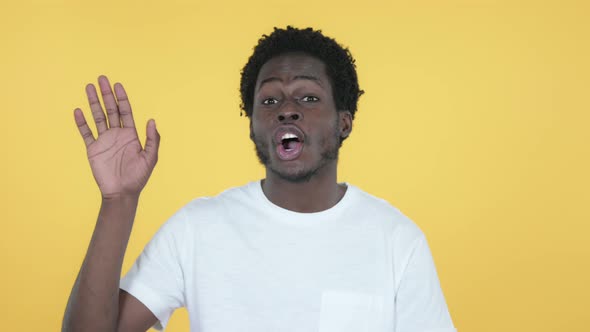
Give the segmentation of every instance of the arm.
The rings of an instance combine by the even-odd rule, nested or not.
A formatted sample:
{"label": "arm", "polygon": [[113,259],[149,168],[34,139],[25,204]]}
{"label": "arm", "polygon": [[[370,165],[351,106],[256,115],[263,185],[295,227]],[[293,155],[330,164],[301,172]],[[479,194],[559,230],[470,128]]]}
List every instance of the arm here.
{"label": "arm", "polygon": [[431,253],[425,237],[421,233],[414,241],[413,248],[401,277],[396,296],[396,332],[456,332],[445,301]]}
{"label": "arm", "polygon": [[141,191],[147,182],[156,163],[159,144],[159,137],[153,121],[148,122],[145,149],[142,148],[137,136],[130,105],[122,85],[114,84],[115,95],[106,77],[100,76],[99,83],[108,118],[108,125],[94,85],[88,85],[86,91],[98,133],[98,139],[94,138],[81,110],[76,109],[74,113],[75,120],[86,146],[89,160],[93,174],[101,192],[102,202],[95,228],[83,263],[73,288],[67,305],[62,327],[62,331],[145,331],[157,321],[156,317],[140,302],[132,296],[118,288],[123,260],[133,223]]}

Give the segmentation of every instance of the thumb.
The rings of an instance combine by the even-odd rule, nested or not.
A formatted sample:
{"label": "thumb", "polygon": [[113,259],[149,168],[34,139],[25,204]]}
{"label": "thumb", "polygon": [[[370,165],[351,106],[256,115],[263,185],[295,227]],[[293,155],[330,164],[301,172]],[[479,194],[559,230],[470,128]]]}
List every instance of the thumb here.
{"label": "thumb", "polygon": [[158,157],[158,153],[160,141],[160,136],[156,128],[155,120],[150,119],[147,124],[146,132],[145,151],[146,156],[151,165],[155,165],[157,161]]}

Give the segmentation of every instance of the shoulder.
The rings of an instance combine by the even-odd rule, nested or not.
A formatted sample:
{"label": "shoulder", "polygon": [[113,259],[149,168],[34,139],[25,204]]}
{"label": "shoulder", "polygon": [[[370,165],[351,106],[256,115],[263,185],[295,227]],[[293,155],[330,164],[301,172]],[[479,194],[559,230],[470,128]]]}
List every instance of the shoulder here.
{"label": "shoulder", "polygon": [[251,183],[243,186],[231,188],[224,191],[215,196],[204,196],[192,199],[173,214],[161,225],[154,238],[159,241],[165,240],[179,246],[184,245],[189,242],[187,239],[192,239],[197,233],[202,232],[231,219],[232,207],[238,204],[248,205],[247,198],[249,197],[248,192]]}
{"label": "shoulder", "polygon": [[220,208],[226,207],[231,204],[236,204],[243,203],[251,196],[250,193],[256,182],[253,182],[240,186],[229,188],[214,196],[204,196],[192,199],[191,201],[181,208],[181,211],[189,215],[197,212],[201,213],[206,212],[219,212]]}
{"label": "shoulder", "polygon": [[349,187],[352,192],[354,209],[360,211],[367,216],[377,220],[380,220],[390,226],[392,231],[405,233],[406,237],[411,237],[413,238],[423,236],[423,234],[419,227],[406,215],[396,207],[386,200],[382,198],[373,195],[353,185],[349,185]]}
{"label": "shoulder", "polygon": [[397,270],[406,264],[414,251],[426,241],[424,233],[416,223],[396,207],[386,200],[370,194],[356,187],[351,186],[355,198],[353,203],[355,212],[385,234],[390,247],[394,256],[394,261]]}
{"label": "shoulder", "polygon": [[175,215],[184,222],[190,224],[198,224],[214,220],[218,220],[229,214],[234,209],[240,206],[248,206],[252,204],[252,193],[257,182],[252,182],[244,185],[229,188],[214,196],[204,196],[193,199],[178,210]]}
{"label": "shoulder", "polygon": [[386,235],[386,241],[393,255],[393,261],[396,279],[396,285],[399,285],[400,278],[404,273],[405,269],[415,252],[426,245],[426,238],[423,232],[416,223],[388,201],[370,194],[354,186],[350,186],[355,197],[353,205],[355,213],[367,220],[372,224],[378,226]]}

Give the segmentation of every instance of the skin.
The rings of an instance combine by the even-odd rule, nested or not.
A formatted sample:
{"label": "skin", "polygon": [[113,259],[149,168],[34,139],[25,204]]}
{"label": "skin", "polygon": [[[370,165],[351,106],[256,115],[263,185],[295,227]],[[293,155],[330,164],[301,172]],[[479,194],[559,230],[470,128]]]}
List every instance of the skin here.
{"label": "skin", "polygon": [[141,145],[136,131],[131,107],[123,86],[118,83],[114,85],[114,93],[107,78],[102,76],[97,79],[106,111],[106,116],[100,103],[95,86],[90,83],[85,89],[99,137],[95,138],[80,108],[74,111],[74,118],[87,150],[87,154],[93,175],[101,192],[101,206],[95,228],[84,260],[68,301],[61,331],[146,331],[157,322],[156,317],[136,298],[119,289],[119,281],[124,255],[131,231],[141,191],[146,184],[157,162],[160,138],[153,120],[148,121],[145,147]]}
{"label": "skin", "polygon": [[[146,184],[157,162],[160,137],[153,120],[148,121],[144,147],[140,142],[136,131],[131,108],[123,86],[117,82],[113,90],[105,75],[98,78],[98,84],[106,112],[102,108],[95,86],[90,84],[85,88],[98,136],[94,136],[81,110],[74,110],[74,119],[87,150],[87,155],[93,174],[101,193],[101,206],[90,244],[69,298],[61,331],[148,331],[158,320],[149,309],[133,296],[119,289],[119,281],[125,252],[133,224],[141,191]],[[334,206],[344,195],[347,188],[337,183],[337,157],[341,139],[348,136],[352,128],[352,115],[344,110],[336,110],[330,81],[326,73],[325,66],[320,60],[301,54],[287,54],[270,60],[262,67],[257,81],[252,118],[250,123],[251,137],[255,143],[257,152],[266,169],[266,177],[262,183],[262,189],[271,202],[286,209],[299,212],[317,212]],[[306,136],[302,154],[296,160],[286,161],[279,160],[273,138],[276,129],[283,125],[297,126]]]}
{"label": "skin", "polygon": [[[255,144],[259,159],[266,169],[266,177],[263,183],[263,191],[271,202],[286,209],[298,212],[315,212],[327,209],[335,205],[342,198],[347,188],[337,183],[337,157],[341,139],[347,137],[352,129],[352,117],[350,112],[343,110],[337,111],[334,101],[330,80],[326,73],[325,64],[318,59],[304,54],[290,53],[273,58],[265,63],[261,69],[256,84],[252,117],[250,125],[251,137]],[[303,152],[296,160],[282,161],[276,153],[276,143],[273,139],[274,132],[282,125],[295,125],[304,133],[305,137]]]}

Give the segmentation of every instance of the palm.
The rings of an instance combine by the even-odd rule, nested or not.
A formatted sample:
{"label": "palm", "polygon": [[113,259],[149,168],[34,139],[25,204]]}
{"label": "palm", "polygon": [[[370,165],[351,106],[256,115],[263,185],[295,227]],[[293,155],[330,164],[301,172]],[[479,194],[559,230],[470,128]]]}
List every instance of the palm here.
{"label": "palm", "polygon": [[153,122],[148,123],[146,145],[144,150],[139,141],[127,97],[121,85],[115,85],[116,102],[106,77],[99,77],[99,83],[108,117],[109,128],[95,89],[92,85],[87,86],[87,93],[92,112],[98,131],[98,138],[94,139],[81,111],[77,109],[75,113],[75,119],[86,144],[89,162],[95,179],[103,196],[107,197],[130,194],[139,194],[147,182],[157,160],[157,152],[159,144],[159,138]]}
{"label": "palm", "polygon": [[129,128],[112,128],[100,137],[88,147],[88,157],[93,174],[102,193],[106,195],[111,195],[119,193],[132,193],[137,192],[145,186],[151,172],[150,166],[142,153],[142,147],[133,129]]}

